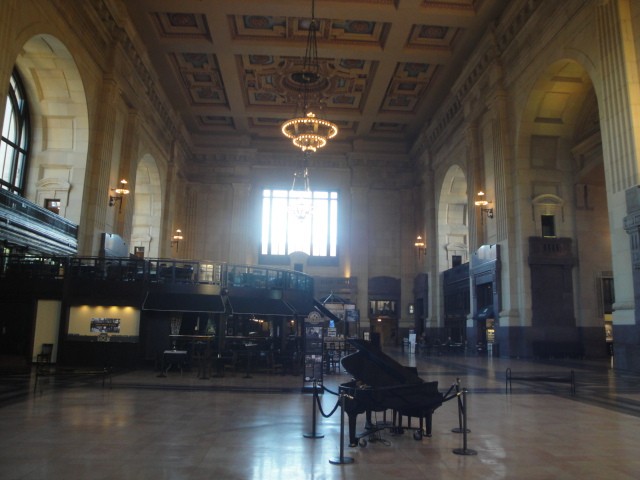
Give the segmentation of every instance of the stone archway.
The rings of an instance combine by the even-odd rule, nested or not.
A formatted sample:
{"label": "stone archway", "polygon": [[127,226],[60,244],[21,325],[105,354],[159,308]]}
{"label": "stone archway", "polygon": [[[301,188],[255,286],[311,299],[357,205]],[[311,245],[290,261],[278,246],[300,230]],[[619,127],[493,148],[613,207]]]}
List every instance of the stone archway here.
{"label": "stone archway", "polygon": [[[535,353],[564,354],[553,349],[591,356],[604,356],[607,351],[605,340],[605,312],[600,279],[611,276],[611,240],[597,99],[591,79],[585,69],[576,61],[565,59],[551,64],[535,83],[524,109],[520,135],[521,150],[517,160],[517,186],[523,248],[529,248],[522,257],[528,263],[523,270],[526,295],[520,300],[523,311],[530,310],[527,340]],[[562,298],[562,305],[555,308],[550,305],[551,298]],[[551,295],[543,295],[544,288],[552,289]],[[564,289],[559,297],[558,288]],[[559,283],[558,276],[565,278]]]}
{"label": "stone archway", "polygon": [[459,166],[453,165],[448,170],[443,179],[438,204],[438,223],[437,227],[438,237],[438,271],[442,272],[452,267],[457,262],[464,263],[468,262],[468,240],[469,236],[468,227],[468,215],[467,182],[464,172]]}
{"label": "stone archway", "polygon": [[89,122],[86,96],[80,74],[74,59],[65,45],[59,39],[47,34],[31,37],[25,44],[21,53],[16,60],[16,66],[24,82],[29,101],[32,130],[31,153],[25,192],[25,197],[43,207],[46,199],[60,199],[60,215],[76,223],[80,222],[84,190],[83,184],[88,154]]}
{"label": "stone archway", "polygon": [[466,319],[468,312],[468,305],[453,305],[448,299],[450,294],[449,287],[445,278],[454,266],[467,270],[467,284],[460,287],[468,292],[469,233],[468,222],[468,196],[466,175],[460,166],[452,165],[447,169],[441,184],[437,207],[437,270],[440,274],[437,279],[437,287],[433,294],[437,294],[439,325],[438,331],[431,333],[442,339],[451,338],[457,342],[465,339]]}

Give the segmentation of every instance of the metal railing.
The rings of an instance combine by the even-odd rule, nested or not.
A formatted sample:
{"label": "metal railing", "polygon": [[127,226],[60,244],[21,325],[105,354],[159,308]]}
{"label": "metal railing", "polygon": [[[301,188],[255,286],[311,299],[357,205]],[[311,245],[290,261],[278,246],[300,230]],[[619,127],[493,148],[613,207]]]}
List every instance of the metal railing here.
{"label": "metal railing", "polygon": [[211,284],[223,287],[269,289],[291,289],[313,293],[313,278],[301,272],[278,268],[260,266],[228,264],[224,262],[179,260],[158,258],[110,257],[100,257],[8,255],[0,257],[0,278],[9,279],[15,278],[63,280],[67,278],[81,278],[89,280],[102,280],[127,282]]}

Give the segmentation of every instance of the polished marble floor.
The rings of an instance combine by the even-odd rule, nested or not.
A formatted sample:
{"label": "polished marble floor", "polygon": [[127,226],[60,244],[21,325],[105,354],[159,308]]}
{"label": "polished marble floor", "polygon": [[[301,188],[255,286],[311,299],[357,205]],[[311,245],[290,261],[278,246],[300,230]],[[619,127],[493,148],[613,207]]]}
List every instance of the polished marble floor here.
{"label": "polished marble floor", "polygon": [[[422,356],[394,350],[386,352],[406,365],[415,365],[423,380],[438,380],[442,392],[458,381],[466,392],[467,419],[466,454],[475,451],[475,455],[456,455],[453,449],[464,449],[464,435],[451,431],[460,425],[457,399],[447,402],[434,413],[433,436],[416,441],[410,433],[395,435],[385,429],[364,447],[348,447],[340,435],[340,411],[325,419],[319,412],[315,431],[324,437],[310,440],[303,435],[312,432],[313,396],[301,393],[302,377],[254,372],[249,379],[240,374],[220,378],[198,379],[195,373],[170,371],[165,379],[152,370],[115,374],[111,388],[102,388],[99,379],[64,380],[44,379],[33,392],[33,376],[0,376],[0,479],[230,479],[247,480],[268,479],[305,480],[354,479],[378,480],[399,479],[637,479],[640,472],[640,375],[614,373],[606,362],[539,362],[470,356]],[[575,371],[577,393],[571,396],[569,384],[513,379],[511,394],[505,394],[505,372],[508,367],[516,378],[563,377]],[[324,376],[327,392],[321,398],[324,413],[329,413],[338,400],[331,392],[351,377],[345,373]]]}

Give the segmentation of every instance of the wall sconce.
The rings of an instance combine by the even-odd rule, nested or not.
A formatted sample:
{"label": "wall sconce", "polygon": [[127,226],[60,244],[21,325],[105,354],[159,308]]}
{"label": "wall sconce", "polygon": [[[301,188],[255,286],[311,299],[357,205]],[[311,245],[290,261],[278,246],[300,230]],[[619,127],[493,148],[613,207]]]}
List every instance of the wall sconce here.
{"label": "wall sconce", "polygon": [[479,191],[476,198],[475,205],[479,207],[482,215],[482,213],[486,214],[487,218],[494,218],[494,213],[493,208],[486,208],[490,203],[486,198],[484,191]]}
{"label": "wall sconce", "polygon": [[109,196],[109,206],[112,207],[117,203],[119,203],[119,213],[121,212],[122,204],[122,200],[124,196],[130,193],[129,189],[127,189],[127,182],[125,179],[121,179],[118,188],[110,188],[115,192],[115,196]]}
{"label": "wall sconce", "polygon": [[175,233],[172,238],[171,243],[172,247],[175,243],[176,249],[177,252],[179,245],[179,241],[183,239],[183,237],[181,229],[176,229]]}
{"label": "wall sconce", "polygon": [[426,255],[426,247],[425,243],[423,239],[420,235],[418,235],[414,244],[416,248],[419,257],[422,255]]}

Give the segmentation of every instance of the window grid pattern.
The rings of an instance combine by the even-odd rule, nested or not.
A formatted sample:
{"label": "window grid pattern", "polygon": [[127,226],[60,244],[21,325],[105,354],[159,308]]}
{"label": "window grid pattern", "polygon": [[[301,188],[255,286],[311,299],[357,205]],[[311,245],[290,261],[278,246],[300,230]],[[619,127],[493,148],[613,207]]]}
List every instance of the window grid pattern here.
{"label": "window grid pattern", "polygon": [[28,106],[23,85],[17,72],[14,70],[10,82],[10,87],[8,92],[2,129],[2,135],[0,143],[0,187],[22,196],[24,195],[24,183],[28,155],[29,137],[30,131]]}
{"label": "window grid pattern", "polygon": [[[302,252],[311,256],[322,257],[337,257],[338,193],[334,191],[295,192],[286,190],[263,189],[262,214],[261,255],[288,255],[294,252]],[[295,213],[301,211],[300,202],[306,203],[309,213],[302,218]]]}

